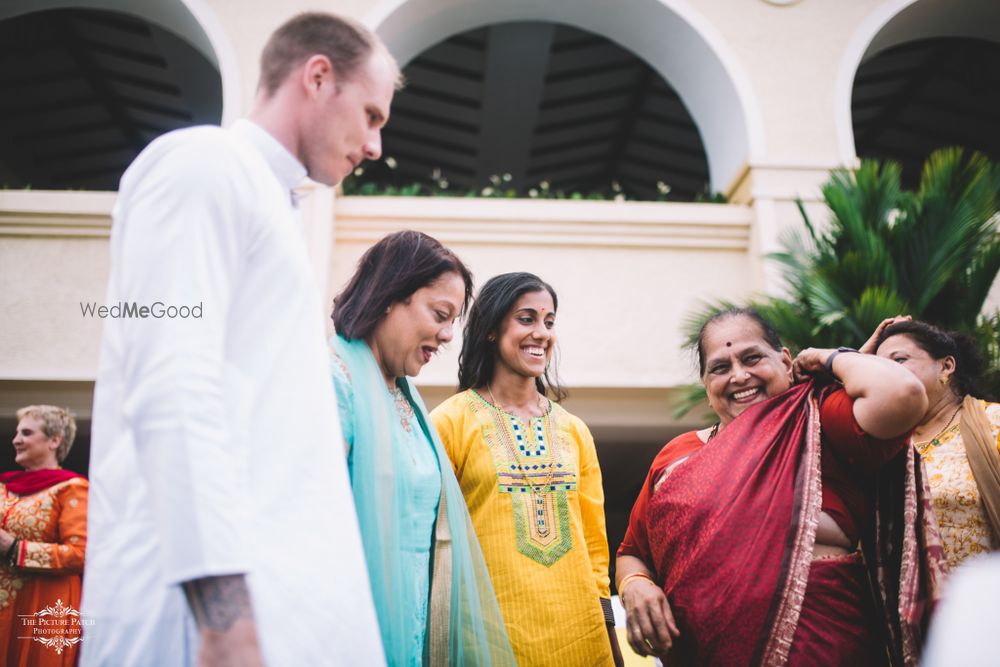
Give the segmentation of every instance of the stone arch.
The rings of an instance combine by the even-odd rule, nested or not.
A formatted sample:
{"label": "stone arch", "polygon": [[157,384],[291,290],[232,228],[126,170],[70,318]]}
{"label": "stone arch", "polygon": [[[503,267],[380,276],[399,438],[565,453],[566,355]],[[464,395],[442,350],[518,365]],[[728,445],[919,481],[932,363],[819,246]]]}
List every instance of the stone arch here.
{"label": "stone arch", "polygon": [[225,30],[204,0],[75,0],[10,0],[0,5],[0,21],[24,14],[56,9],[91,9],[111,11],[131,15],[158,25],[174,33],[188,42],[219,69],[222,82],[223,104],[222,120],[225,125],[239,116],[241,101],[239,66],[236,54]]}
{"label": "stone arch", "polygon": [[855,164],[858,160],[853,125],[852,100],[856,73],[861,65],[878,54],[907,42],[937,38],[970,38],[1000,43],[1000,4],[967,0],[887,0],[868,15],[850,40],[842,58],[835,85],[835,109],[839,151],[844,164]]}
{"label": "stone arch", "polygon": [[[184,125],[223,122],[238,114],[240,102],[239,75],[236,58],[226,36],[200,0],[155,1],[95,0],[72,2],[65,0],[13,0],[0,8],[0,21],[15,50],[5,66],[5,77],[13,81],[12,98],[3,111],[9,122],[2,140],[11,159],[4,173],[15,174],[10,183],[45,188],[115,189],[118,177],[137,152],[159,134]],[[57,80],[62,86],[44,85]]]}
{"label": "stone arch", "polygon": [[600,0],[578,0],[572,3],[539,3],[532,0],[512,0],[501,2],[482,0],[386,0],[371,10],[365,22],[377,31],[403,65],[426,48],[454,34],[487,25],[518,21],[535,21],[567,24],[614,40],[647,62],[674,87],[688,108],[702,136],[708,159],[711,187],[723,192],[746,164],[759,158],[763,151],[763,125],[758,104],[749,79],[723,39],[711,25],[684,0],[621,0],[612,8]]}

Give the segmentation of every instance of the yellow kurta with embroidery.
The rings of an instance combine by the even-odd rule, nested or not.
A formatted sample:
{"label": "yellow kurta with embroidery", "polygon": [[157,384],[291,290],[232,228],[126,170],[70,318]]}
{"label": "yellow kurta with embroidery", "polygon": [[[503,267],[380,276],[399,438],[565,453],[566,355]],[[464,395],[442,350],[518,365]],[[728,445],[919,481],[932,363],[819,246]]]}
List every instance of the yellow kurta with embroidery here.
{"label": "yellow kurta with embroidery", "polygon": [[[72,478],[30,495],[20,496],[12,493],[0,482],[4,528],[20,541],[15,556],[17,567],[12,567],[5,561],[0,564],[0,663],[8,667],[74,665],[79,647],[79,617],[72,612],[79,612],[86,537],[88,481],[82,478]],[[35,629],[23,623],[24,618],[35,619]]]}
{"label": "yellow kurta with embroidery", "polygon": [[492,406],[471,389],[449,398],[431,413],[464,494],[518,663],[523,667],[610,665],[613,661],[600,598],[610,598],[608,567],[609,563],[601,476],[592,436],[584,423],[553,402],[548,413],[527,423]]}
{"label": "yellow kurta with embroidery", "polygon": [[[960,427],[958,423],[931,441],[915,444],[922,458],[927,472],[933,507],[939,525],[946,557],[949,566],[952,571],[966,559],[990,551],[998,536],[993,536],[966,453]],[[1000,403],[987,403],[986,414],[991,424],[994,442],[1000,447]]]}

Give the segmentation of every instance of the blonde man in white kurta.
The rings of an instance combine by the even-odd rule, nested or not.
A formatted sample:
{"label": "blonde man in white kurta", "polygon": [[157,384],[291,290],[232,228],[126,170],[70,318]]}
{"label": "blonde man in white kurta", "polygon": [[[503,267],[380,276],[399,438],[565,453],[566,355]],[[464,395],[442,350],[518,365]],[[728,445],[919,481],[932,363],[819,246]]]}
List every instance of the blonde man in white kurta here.
{"label": "blonde man in white kurta", "polygon": [[[344,458],[333,387],[329,380],[322,311],[300,230],[292,189],[308,174],[333,184],[363,158],[378,157],[379,129],[387,116],[396,77],[395,65],[376,42],[348,77],[322,55],[299,62],[274,90],[264,82],[253,113],[231,129],[199,128],[174,132],[153,142],[125,173],[114,213],[108,304],[126,303],[151,308],[147,317],[106,319],[94,407],[89,532],[83,603],[87,626],[83,644],[82,665],[189,665],[193,664],[288,665],[376,665],[384,663]],[[304,142],[323,153],[303,151]]]}

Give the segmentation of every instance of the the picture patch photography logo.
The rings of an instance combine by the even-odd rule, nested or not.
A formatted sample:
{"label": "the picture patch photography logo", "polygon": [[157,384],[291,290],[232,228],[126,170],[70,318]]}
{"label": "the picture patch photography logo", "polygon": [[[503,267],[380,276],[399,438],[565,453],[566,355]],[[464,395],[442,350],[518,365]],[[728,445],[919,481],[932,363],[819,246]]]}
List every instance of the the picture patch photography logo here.
{"label": "the picture patch photography logo", "polygon": [[66,606],[61,599],[57,599],[56,603],[30,615],[19,615],[18,624],[19,635],[17,639],[26,639],[36,641],[53,650],[60,655],[65,648],[72,646],[82,641],[83,628],[93,623],[82,618],[80,612],[71,606]]}

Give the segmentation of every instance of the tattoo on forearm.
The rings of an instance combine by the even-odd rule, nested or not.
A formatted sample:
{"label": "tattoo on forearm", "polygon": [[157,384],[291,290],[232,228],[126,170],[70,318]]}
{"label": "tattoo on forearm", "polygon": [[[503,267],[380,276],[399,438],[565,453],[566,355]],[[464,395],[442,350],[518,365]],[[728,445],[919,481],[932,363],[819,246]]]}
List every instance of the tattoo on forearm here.
{"label": "tattoo on forearm", "polygon": [[253,613],[244,574],[209,577],[184,582],[183,587],[188,602],[199,628],[222,632],[227,631],[237,620],[246,618],[253,619]]}

